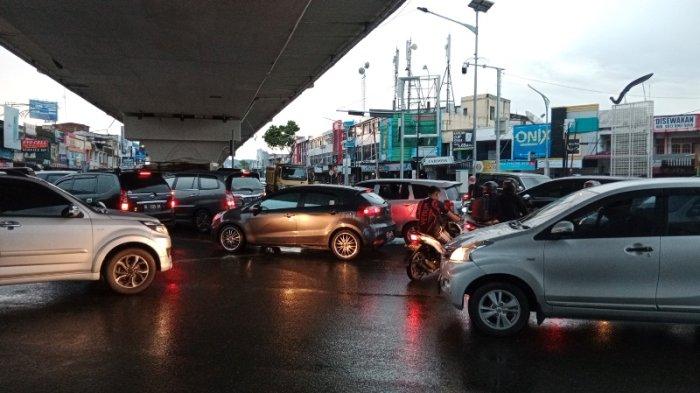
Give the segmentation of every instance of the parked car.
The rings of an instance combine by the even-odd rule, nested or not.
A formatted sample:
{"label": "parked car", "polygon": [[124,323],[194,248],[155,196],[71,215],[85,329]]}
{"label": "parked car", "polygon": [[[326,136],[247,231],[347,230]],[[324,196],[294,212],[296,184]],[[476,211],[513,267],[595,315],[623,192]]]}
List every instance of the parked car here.
{"label": "parked car", "polygon": [[394,224],[391,218],[389,206],[385,200],[365,188],[327,185],[308,185],[292,187],[266,196],[259,202],[241,208],[231,209],[216,215],[212,223],[212,236],[226,251],[234,253],[242,251],[247,244],[259,246],[282,246],[324,249],[330,249],[339,260],[350,260],[356,258],[364,248],[378,247],[393,239]]}
{"label": "parked car", "polygon": [[150,216],[89,206],[80,200],[57,187],[42,180],[8,175],[1,175],[0,183],[0,284],[10,284],[62,280],[103,280],[115,291],[122,294],[136,294],[148,288],[158,271],[165,271],[171,268],[171,241],[166,227]]}
{"label": "parked car", "polygon": [[107,208],[125,211],[143,213],[158,219],[164,224],[169,225],[174,222],[173,209],[177,203],[171,193],[170,188],[160,173],[146,170],[137,170],[139,171],[89,172],[69,175],[57,181],[56,185],[88,204],[93,205],[103,203]]}
{"label": "parked car", "polygon": [[459,182],[417,179],[378,179],[359,182],[355,186],[368,188],[390,203],[392,218],[396,225],[396,230],[408,244],[408,234],[412,228],[416,228],[418,224],[416,213],[418,203],[428,197],[428,189],[432,186],[438,187],[441,191],[441,199],[457,214],[461,207],[459,193]]}
{"label": "parked car", "polygon": [[44,170],[36,172],[36,176],[50,183],[54,184],[60,179],[65,176],[77,173],[77,171],[73,170]]}
{"label": "parked car", "polygon": [[465,294],[469,296],[467,307],[472,322],[478,330],[495,335],[510,335],[526,326],[531,311],[536,312],[539,323],[546,317],[601,319],[632,319],[665,322],[700,323],[700,266],[697,262],[697,243],[700,239],[700,181],[688,177],[616,182],[577,191],[548,205],[520,222],[514,221],[475,231],[464,235],[447,245],[440,277],[441,292],[458,308],[463,309]]}
{"label": "parked car", "polygon": [[599,176],[571,176],[553,179],[522,191],[519,194],[531,208],[541,208],[573,192],[583,189],[584,183],[590,180],[593,180],[603,184],[631,179],[627,177]]}
{"label": "parked car", "polygon": [[218,212],[240,206],[253,203],[261,198],[264,194],[264,187],[257,178],[248,175],[244,172],[217,171],[213,172],[206,171],[194,172],[187,172],[177,173],[166,176],[166,180],[173,190],[177,203],[175,209],[175,217],[178,222],[191,222],[198,231],[205,232],[210,229],[212,218]]}

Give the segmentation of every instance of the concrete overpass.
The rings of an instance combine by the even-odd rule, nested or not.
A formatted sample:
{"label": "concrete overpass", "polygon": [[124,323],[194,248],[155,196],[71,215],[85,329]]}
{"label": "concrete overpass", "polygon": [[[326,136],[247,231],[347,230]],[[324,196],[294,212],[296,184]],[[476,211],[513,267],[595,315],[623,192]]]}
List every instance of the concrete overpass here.
{"label": "concrete overpass", "polygon": [[127,137],[144,142],[154,161],[186,160],[196,162],[222,161],[229,153],[228,142],[234,133],[243,142],[300,94],[383,20],[400,6],[404,0],[202,0],[194,1],[124,0],[85,2],[80,1],[0,0],[0,44],[66,87],[124,123]]}

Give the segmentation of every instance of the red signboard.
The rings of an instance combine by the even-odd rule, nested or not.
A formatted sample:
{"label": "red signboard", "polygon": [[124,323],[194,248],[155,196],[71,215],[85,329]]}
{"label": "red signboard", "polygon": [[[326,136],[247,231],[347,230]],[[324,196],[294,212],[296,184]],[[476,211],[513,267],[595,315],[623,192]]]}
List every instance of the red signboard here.
{"label": "red signboard", "polygon": [[44,152],[48,150],[49,144],[48,140],[41,139],[23,138],[21,141],[21,148],[23,152]]}
{"label": "red signboard", "polygon": [[333,122],[333,153],[336,158],[336,164],[341,165],[343,162],[343,141],[345,136],[342,121],[338,120]]}

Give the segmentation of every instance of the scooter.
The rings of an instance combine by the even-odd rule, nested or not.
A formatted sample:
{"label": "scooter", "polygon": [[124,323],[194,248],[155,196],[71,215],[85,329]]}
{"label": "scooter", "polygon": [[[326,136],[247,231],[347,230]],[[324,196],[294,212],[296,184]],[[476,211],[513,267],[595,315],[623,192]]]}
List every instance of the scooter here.
{"label": "scooter", "polygon": [[408,236],[409,241],[406,245],[410,252],[406,255],[407,271],[407,275],[412,280],[418,280],[439,270],[441,262],[441,257],[445,250],[442,244],[436,239],[426,234],[415,231],[411,231]]}

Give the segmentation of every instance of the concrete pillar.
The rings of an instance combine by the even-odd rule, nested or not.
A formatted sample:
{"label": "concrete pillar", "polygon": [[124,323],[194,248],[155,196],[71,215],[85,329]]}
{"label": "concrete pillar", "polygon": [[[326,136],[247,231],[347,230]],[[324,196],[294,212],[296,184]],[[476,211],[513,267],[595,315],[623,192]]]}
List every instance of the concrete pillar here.
{"label": "concrete pillar", "polygon": [[149,153],[150,160],[154,162],[180,161],[196,163],[222,163],[230,155],[229,148],[229,142],[233,136],[237,143],[241,140],[241,122],[237,120],[228,121],[203,119],[188,119],[149,117],[124,116],[124,123],[125,137],[130,140],[135,140],[141,142]]}

